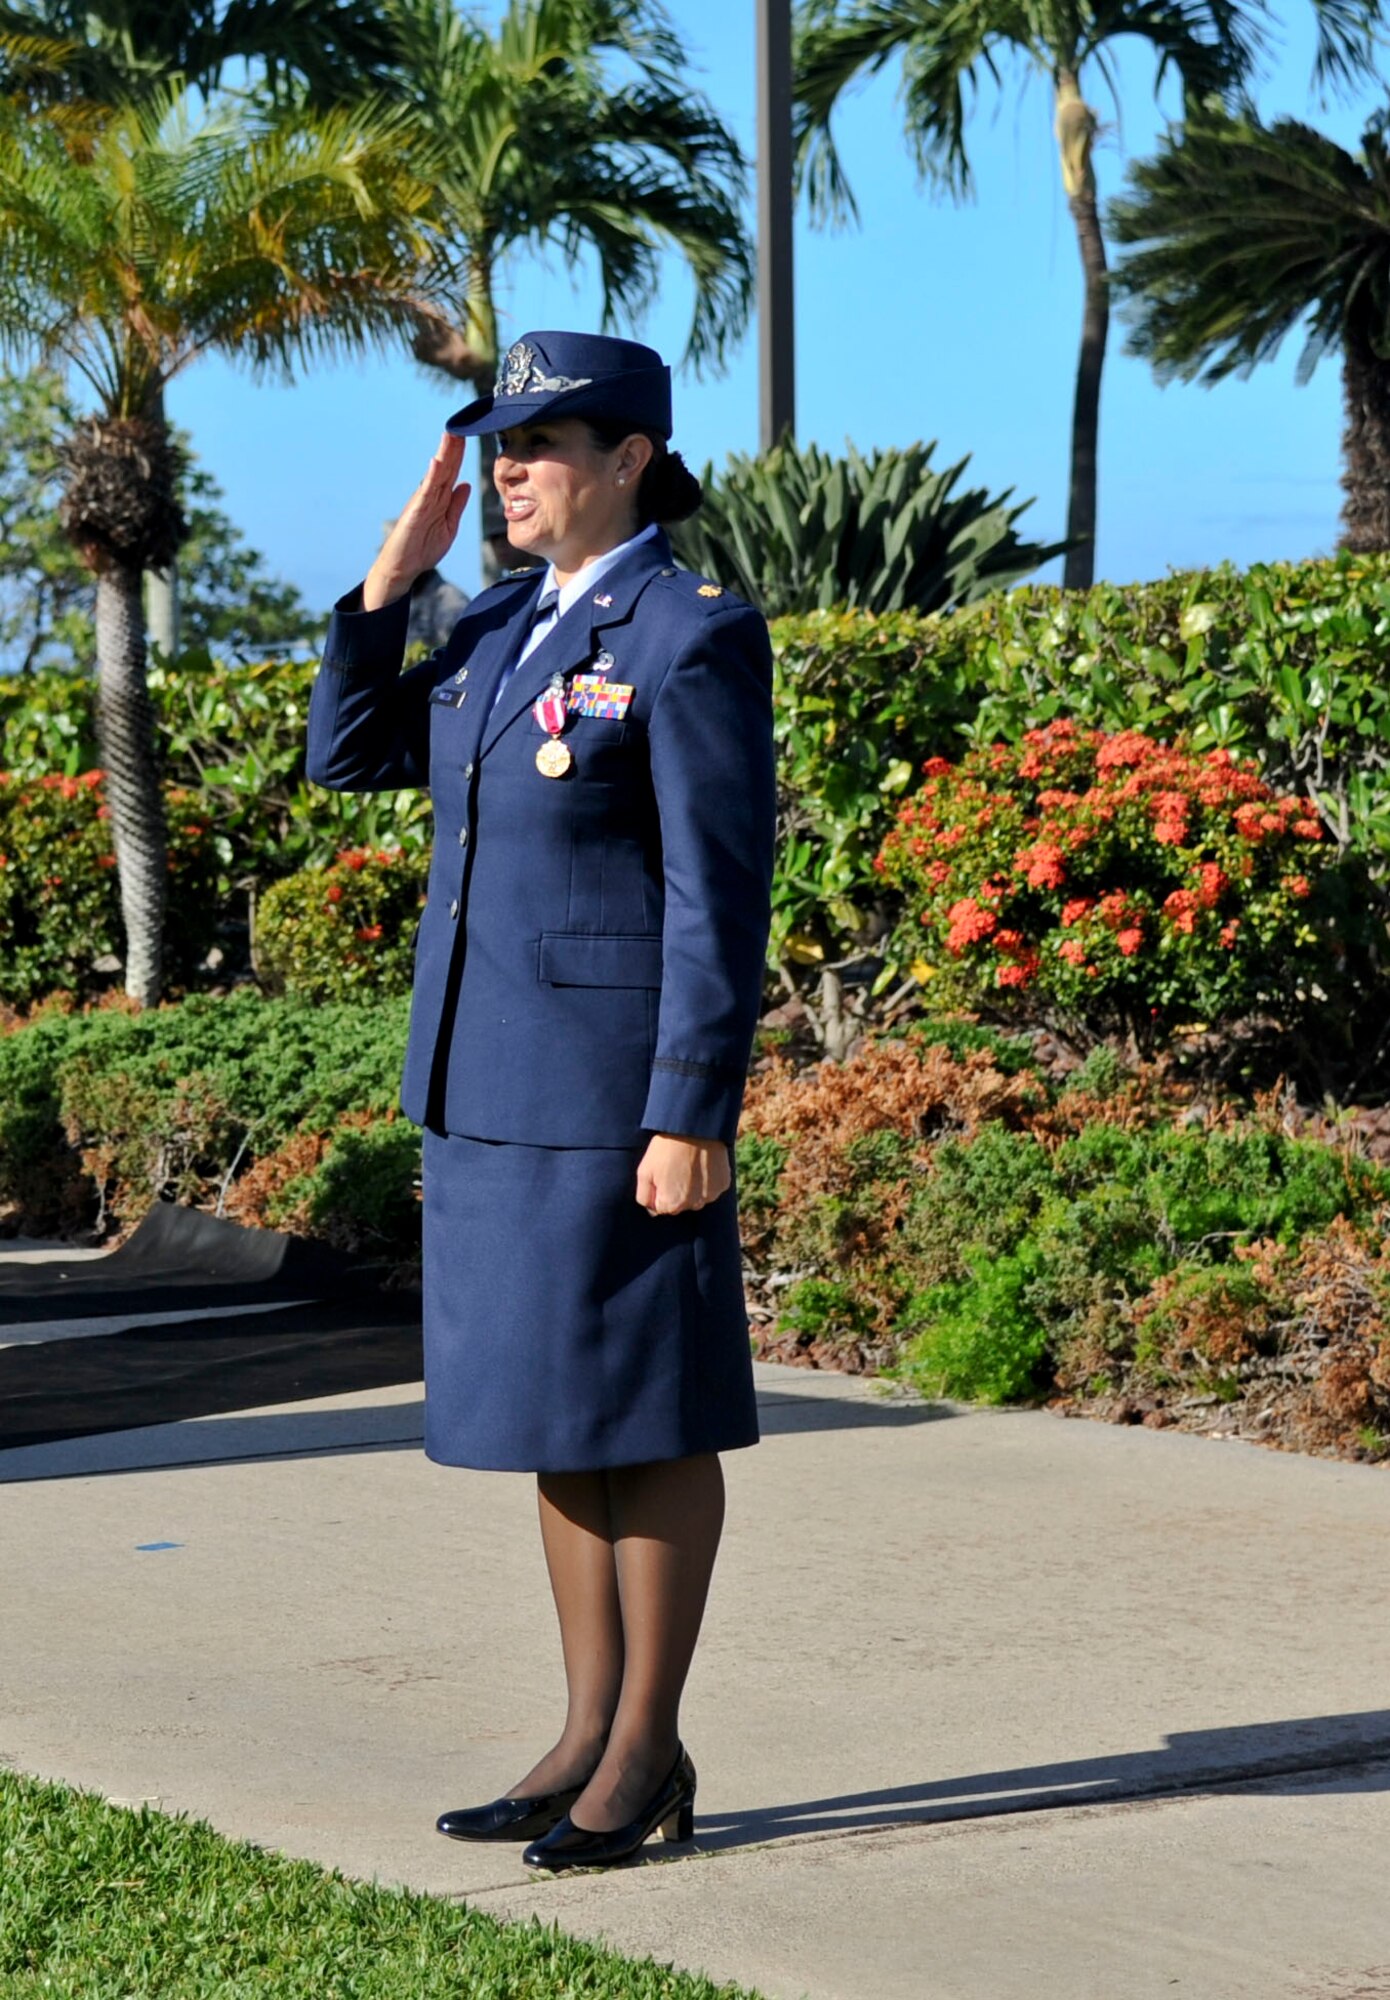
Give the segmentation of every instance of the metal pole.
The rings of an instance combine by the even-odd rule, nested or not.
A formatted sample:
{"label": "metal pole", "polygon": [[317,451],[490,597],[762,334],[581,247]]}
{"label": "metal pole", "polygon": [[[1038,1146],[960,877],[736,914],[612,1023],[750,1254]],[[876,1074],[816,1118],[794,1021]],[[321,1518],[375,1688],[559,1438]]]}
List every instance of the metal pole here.
{"label": "metal pole", "polygon": [[760,450],[767,451],[795,422],[793,239],[792,74],[791,0],[757,0],[757,304],[759,324]]}

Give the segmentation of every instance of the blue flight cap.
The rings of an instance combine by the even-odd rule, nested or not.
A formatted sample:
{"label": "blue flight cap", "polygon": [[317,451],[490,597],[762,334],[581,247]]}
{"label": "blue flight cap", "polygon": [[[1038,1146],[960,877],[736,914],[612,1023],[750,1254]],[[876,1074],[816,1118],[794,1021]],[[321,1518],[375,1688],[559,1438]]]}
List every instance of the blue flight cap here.
{"label": "blue flight cap", "polygon": [[670,370],[655,350],[637,343],[606,336],[544,330],[525,334],[502,355],[493,392],[476,399],[448,419],[445,429],[458,437],[490,434],[532,423],[543,417],[580,417],[622,423],[669,439],[672,429]]}

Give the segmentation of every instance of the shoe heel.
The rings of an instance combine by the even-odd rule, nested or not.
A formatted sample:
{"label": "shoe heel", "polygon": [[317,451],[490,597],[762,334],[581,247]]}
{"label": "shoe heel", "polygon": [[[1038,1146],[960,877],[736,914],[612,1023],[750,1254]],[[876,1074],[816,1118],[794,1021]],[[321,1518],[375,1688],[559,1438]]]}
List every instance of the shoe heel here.
{"label": "shoe heel", "polygon": [[694,1815],[693,1810],[693,1799],[688,1799],[660,1824],[664,1841],[675,1843],[690,1842],[693,1838]]}

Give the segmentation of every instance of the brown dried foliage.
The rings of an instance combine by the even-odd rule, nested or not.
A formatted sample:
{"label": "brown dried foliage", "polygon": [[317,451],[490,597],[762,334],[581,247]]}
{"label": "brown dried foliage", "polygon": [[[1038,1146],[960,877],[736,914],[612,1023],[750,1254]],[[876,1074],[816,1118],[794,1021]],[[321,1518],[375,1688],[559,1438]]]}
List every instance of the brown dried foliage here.
{"label": "brown dried foliage", "polygon": [[825,1061],[801,1073],[780,1059],[750,1082],[744,1108],[744,1127],[793,1145],[799,1139],[812,1139],[819,1150],[837,1151],[864,1134],[888,1129],[907,1139],[940,1137],[948,1132],[969,1137],[986,1121],[999,1121],[1016,1130],[1024,1126],[1039,1094],[1036,1083],[1028,1077],[1009,1078],[996,1068],[986,1050],[972,1051],[958,1061],[942,1046],[919,1047],[904,1041],[869,1042],[844,1063]]}

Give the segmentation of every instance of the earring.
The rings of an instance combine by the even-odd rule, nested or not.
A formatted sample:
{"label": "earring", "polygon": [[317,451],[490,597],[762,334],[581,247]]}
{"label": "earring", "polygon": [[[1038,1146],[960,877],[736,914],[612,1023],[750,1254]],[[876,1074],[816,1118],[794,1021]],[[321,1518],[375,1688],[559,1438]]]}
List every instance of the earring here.
{"label": "earring", "polygon": [[625,476],[619,475],[616,482],[618,486],[622,486],[626,484]]}

